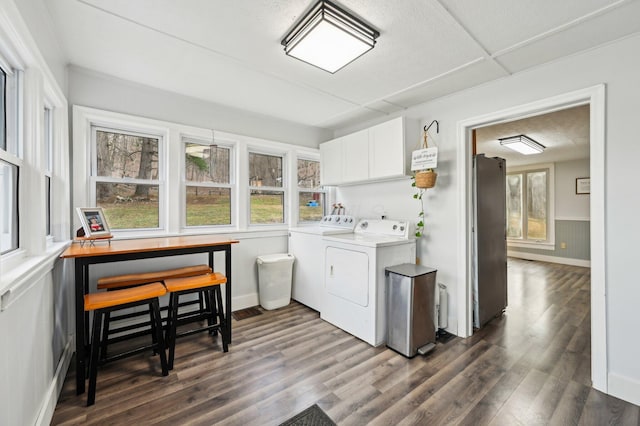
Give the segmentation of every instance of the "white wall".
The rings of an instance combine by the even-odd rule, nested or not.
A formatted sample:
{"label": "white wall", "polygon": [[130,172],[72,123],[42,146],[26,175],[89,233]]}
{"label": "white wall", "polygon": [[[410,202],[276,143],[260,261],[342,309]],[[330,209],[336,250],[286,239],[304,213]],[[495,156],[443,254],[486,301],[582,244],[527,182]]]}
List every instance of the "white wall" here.
{"label": "white wall", "polygon": [[[438,268],[439,279],[448,285],[450,293],[450,328],[455,332],[457,325],[456,288],[465,277],[459,276],[458,253],[466,231],[458,226],[462,222],[456,177],[458,170],[457,156],[462,147],[458,146],[457,123],[463,120],[604,83],[606,87],[605,198],[606,220],[606,289],[609,393],[640,405],[640,342],[633,338],[637,333],[637,304],[640,299],[640,288],[637,284],[637,272],[634,267],[637,259],[633,241],[640,238],[640,223],[636,218],[640,205],[640,198],[629,193],[629,181],[640,157],[640,145],[635,142],[637,138],[637,113],[640,109],[640,86],[637,82],[637,71],[640,67],[640,36],[634,36],[584,53],[566,58],[511,76],[420,105],[405,112],[410,118],[420,118],[425,124],[436,118],[440,121],[438,183],[435,189],[429,191],[426,204],[427,219],[424,238],[419,241],[418,251],[424,263]],[[374,201],[367,201],[366,197],[375,195],[375,204],[388,199],[397,202],[398,195],[406,192],[406,182],[394,182],[383,187],[384,191],[367,188],[360,193],[354,187],[338,191],[338,200],[349,206],[373,205]],[[404,217],[417,210],[413,199],[406,197],[401,206],[393,206],[394,210]],[[368,122],[352,128],[342,129],[335,136],[377,123]],[[363,210],[361,215],[374,214]]]}
{"label": "white wall", "polygon": [[66,77],[66,58],[57,38],[53,25],[52,20],[45,18],[50,16],[46,6],[46,0],[18,0],[16,5],[27,26],[31,36],[39,48],[39,52],[47,63],[51,72],[57,83],[65,94],[67,90]]}
{"label": "white wall", "polygon": [[576,194],[576,178],[583,177],[590,177],[590,172],[589,159],[581,159],[577,160],[569,161],[555,163],[555,220],[589,220],[590,216],[589,206],[590,198],[590,194]]}
{"label": "white wall", "polygon": [[149,87],[85,69],[72,66],[68,68],[68,104],[79,105],[178,123],[237,134],[310,147],[317,148],[319,143],[331,138],[331,132],[325,129],[303,125],[264,116]]}

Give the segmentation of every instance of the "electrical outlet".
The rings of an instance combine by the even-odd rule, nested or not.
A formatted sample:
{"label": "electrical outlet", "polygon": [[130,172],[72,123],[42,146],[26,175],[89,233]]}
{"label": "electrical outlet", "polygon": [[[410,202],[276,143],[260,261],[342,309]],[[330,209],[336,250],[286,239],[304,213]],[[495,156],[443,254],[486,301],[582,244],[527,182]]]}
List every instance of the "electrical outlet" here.
{"label": "electrical outlet", "polygon": [[567,246],[566,242],[561,242],[560,244],[560,248],[562,249],[566,249],[567,247]]}

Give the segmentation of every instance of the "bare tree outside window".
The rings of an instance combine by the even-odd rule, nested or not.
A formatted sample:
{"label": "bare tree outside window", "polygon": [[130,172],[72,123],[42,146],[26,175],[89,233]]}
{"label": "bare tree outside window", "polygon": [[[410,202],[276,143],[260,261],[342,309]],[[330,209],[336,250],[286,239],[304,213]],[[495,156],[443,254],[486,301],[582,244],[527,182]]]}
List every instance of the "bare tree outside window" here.
{"label": "bare tree outside window", "polygon": [[185,189],[186,201],[186,226],[194,226],[231,225],[231,148],[227,147],[205,144],[207,143],[184,143],[185,153],[185,180],[187,184]]}
{"label": "bare tree outside window", "polygon": [[271,155],[249,152],[249,159],[250,206],[250,223],[255,224],[284,223],[285,219],[284,201],[283,160],[282,156]]}
{"label": "bare tree outside window", "polygon": [[103,208],[106,217],[112,229],[159,228],[159,218],[159,177],[158,172],[159,150],[159,138],[151,136],[128,133],[112,130],[96,129],[95,134],[96,166],[96,205]]}

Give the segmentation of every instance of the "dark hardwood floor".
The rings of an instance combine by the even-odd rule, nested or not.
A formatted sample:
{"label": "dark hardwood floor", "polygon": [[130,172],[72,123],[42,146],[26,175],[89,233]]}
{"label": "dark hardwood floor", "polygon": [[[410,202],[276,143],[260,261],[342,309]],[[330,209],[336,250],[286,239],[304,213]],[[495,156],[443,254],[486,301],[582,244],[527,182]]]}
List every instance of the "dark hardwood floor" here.
{"label": "dark hardwood floor", "polygon": [[99,370],[96,406],[85,408],[86,395],[76,396],[74,371],[68,373],[53,419],[53,424],[126,424],[277,425],[316,402],[339,425],[397,425],[484,424],[507,425],[532,424],[639,425],[639,407],[600,393],[590,387],[590,320],[589,269],[509,258],[509,306],[504,316],[495,319],[468,339],[457,338],[438,346],[429,356],[408,359],[384,347],[374,348],[321,320],[316,312],[294,302],[283,308],[233,322],[234,340],[227,355],[222,353],[219,342],[203,333],[178,340],[175,367],[168,377],[160,377],[158,357],[142,355],[106,365]]}

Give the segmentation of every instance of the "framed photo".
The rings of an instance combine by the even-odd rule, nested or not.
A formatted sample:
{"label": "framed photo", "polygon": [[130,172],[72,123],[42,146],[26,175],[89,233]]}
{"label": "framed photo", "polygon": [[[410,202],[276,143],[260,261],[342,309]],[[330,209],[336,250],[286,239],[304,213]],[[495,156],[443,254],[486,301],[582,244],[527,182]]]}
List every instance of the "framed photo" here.
{"label": "framed photo", "polygon": [[590,178],[588,177],[585,177],[581,178],[576,178],[576,194],[590,194]]}
{"label": "framed photo", "polygon": [[85,232],[85,237],[91,238],[92,237],[102,237],[111,235],[109,227],[104,215],[102,208],[96,207],[92,207],[88,208],[76,208]]}

